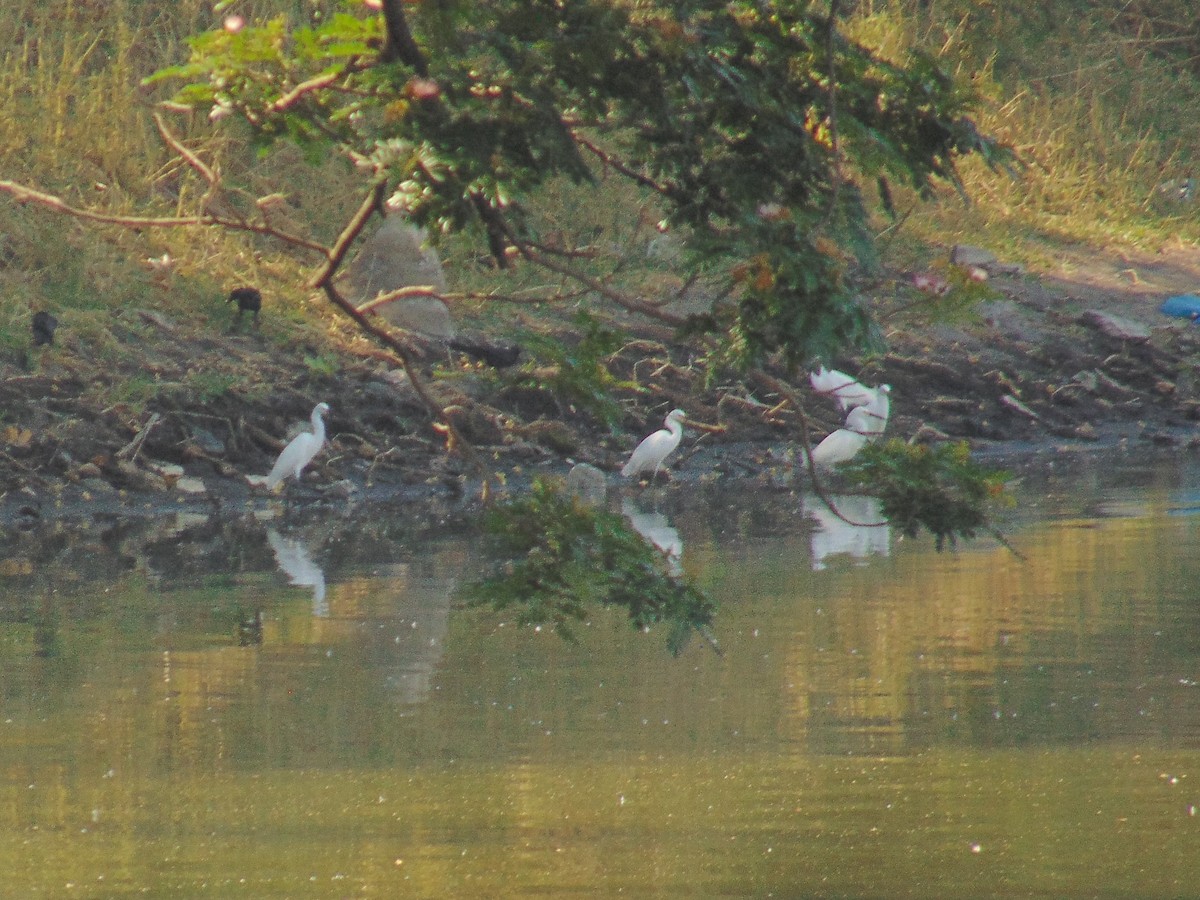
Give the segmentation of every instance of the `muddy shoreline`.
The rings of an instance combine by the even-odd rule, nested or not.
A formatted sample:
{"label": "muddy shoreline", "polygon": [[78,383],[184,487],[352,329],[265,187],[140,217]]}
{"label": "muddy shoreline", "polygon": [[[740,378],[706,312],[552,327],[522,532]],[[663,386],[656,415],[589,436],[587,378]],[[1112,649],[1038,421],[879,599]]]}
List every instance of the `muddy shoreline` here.
{"label": "muddy shoreline", "polygon": [[[129,312],[130,338],[146,345],[133,371],[109,372],[76,354],[69,333],[42,357],[0,360],[0,483],[0,528],[31,530],[59,521],[143,519],[184,513],[230,517],[324,511],[341,516],[371,506],[419,509],[426,518],[471,517],[479,504],[482,470],[494,472],[499,490],[518,490],[536,474],[563,475],[575,461],[591,463],[619,484],[618,468],[640,436],[658,427],[665,410],[681,405],[701,427],[687,430],[669,477],[677,484],[727,478],[778,490],[804,489],[793,459],[805,423],[814,442],[841,423],[831,403],[810,391],[805,376],[777,372],[806,406],[802,417],[771,393],[768,382],[747,381],[706,390],[688,352],[657,333],[629,345],[608,361],[616,377],[638,382],[642,389],[619,396],[621,420],[611,428],[591,411],[563,401],[535,372],[489,370],[462,360],[452,376],[431,381],[438,402],[450,406],[474,456],[450,451],[410,384],[369,359],[348,363],[335,374],[297,373],[294,352],[252,333],[195,334],[163,319]],[[1162,297],[1200,283],[1200,252],[1180,250],[1063,262],[1058,273],[1000,275],[989,282],[990,297],[970,321],[924,326],[890,316],[910,302],[898,275],[890,300],[879,301],[889,352],[869,359],[849,357],[831,362],[869,384],[891,384],[892,414],[887,434],[913,440],[966,440],[981,459],[1036,467],[1084,453],[1190,452],[1196,447],[1200,410],[1200,328],[1158,312]],[[234,388],[205,397],[162,390],[147,403],[99,403],[93,387],[102,376],[152,375],[162,382],[183,382],[189,374],[234,362],[276,387],[250,396]],[[316,400],[331,402],[330,444],[300,484],[289,483],[282,501],[251,485],[246,476],[266,472],[291,426],[304,421]]]}

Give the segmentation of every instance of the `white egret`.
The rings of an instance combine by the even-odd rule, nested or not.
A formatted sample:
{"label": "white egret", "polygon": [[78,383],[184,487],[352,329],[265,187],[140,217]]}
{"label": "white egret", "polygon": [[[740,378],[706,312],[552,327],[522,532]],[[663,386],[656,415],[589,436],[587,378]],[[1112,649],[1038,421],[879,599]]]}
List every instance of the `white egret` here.
{"label": "white egret", "polygon": [[865,410],[867,421],[866,433],[869,440],[874,441],[880,439],[886,428],[890,411],[890,385],[883,384],[877,387],[874,391],[875,395],[870,402],[860,408]]}
{"label": "white egret", "polygon": [[810,373],[810,382],[814,390],[818,393],[833,395],[843,411],[868,404],[875,397],[875,391],[863,385],[847,374],[837,370],[828,370],[822,365],[816,373]]}
{"label": "white egret", "polygon": [[315,406],[311,415],[312,432],[302,432],[290,441],[281,453],[265,481],[266,487],[273,491],[277,491],[285,478],[290,475],[298,480],[303,470],[322,448],[325,442],[325,427],[322,417],[331,410],[327,403],[321,402]]}
{"label": "white egret", "polygon": [[665,428],[655,432],[641,441],[621,471],[622,475],[626,477],[637,475],[647,471],[652,471],[651,480],[657,477],[658,472],[667,456],[676,449],[681,439],[683,431],[681,422],[687,414],[681,409],[672,409],[665,418]]}
{"label": "white egret", "polygon": [[847,416],[844,427],[833,432],[823,439],[812,452],[812,461],[816,467],[830,467],[853,458],[867,442],[869,432],[873,422],[864,407],[855,407]]}

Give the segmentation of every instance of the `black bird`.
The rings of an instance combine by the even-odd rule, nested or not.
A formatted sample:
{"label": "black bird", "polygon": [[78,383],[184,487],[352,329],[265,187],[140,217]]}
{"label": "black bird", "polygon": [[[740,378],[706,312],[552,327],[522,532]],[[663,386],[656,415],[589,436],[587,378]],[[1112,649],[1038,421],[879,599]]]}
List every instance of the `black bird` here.
{"label": "black bird", "polygon": [[236,302],[238,309],[238,321],[240,321],[243,314],[248,311],[252,313],[255,326],[259,321],[259,315],[262,304],[262,296],[259,290],[253,287],[239,287],[232,290],[226,302]]}
{"label": "black bird", "polygon": [[449,347],[462,353],[474,360],[483,362],[494,368],[506,368],[517,363],[521,354],[521,349],[518,345],[503,341],[493,341],[486,338],[460,335],[448,341]]}
{"label": "black bird", "polygon": [[38,311],[32,317],[33,346],[49,345],[53,343],[54,335],[58,322],[54,316],[45,311]]}

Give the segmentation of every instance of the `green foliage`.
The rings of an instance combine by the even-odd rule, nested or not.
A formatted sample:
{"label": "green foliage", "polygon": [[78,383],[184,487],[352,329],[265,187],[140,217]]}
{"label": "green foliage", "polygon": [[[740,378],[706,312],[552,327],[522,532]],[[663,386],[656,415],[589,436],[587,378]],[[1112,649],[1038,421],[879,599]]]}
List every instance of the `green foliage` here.
{"label": "green foliage", "polygon": [[485,519],[487,554],[495,561],[492,574],[468,587],[466,594],[472,606],[489,604],[497,610],[519,608],[518,622],[523,625],[550,625],[565,638],[574,640],[570,622],[583,620],[594,603],[625,607],[633,627],[644,630],[657,623],[669,623],[668,647],[676,654],[682,650],[694,630],[706,634],[715,614],[715,603],[696,588],[667,574],[662,554],[628,526],[619,515],[581,504],[547,481],[536,480],[528,495],[491,509]]}
{"label": "green foliage", "polygon": [[907,323],[926,325],[937,323],[944,324],[978,319],[980,304],[1000,299],[1001,295],[985,280],[975,280],[967,268],[944,261],[937,261],[930,266],[926,275],[934,289],[923,290],[915,286],[908,286],[903,293],[909,299],[883,317],[890,322],[898,318]]}
{"label": "green foliage", "polygon": [[224,395],[243,380],[241,376],[228,372],[219,372],[190,370],[185,382],[188,388],[194,392],[199,401],[206,404],[219,397]]}
{"label": "green foliage", "polygon": [[883,444],[868,445],[850,461],[838,467],[850,480],[881,499],[882,514],[907,537],[915,537],[923,528],[933,534],[939,552],[949,542],[953,548],[959,538],[973,538],[980,529],[990,529],[987,511],[988,503],[1003,502],[1008,474],[1002,471],[984,468],[975,463],[965,442],[945,443],[933,446],[913,445],[894,439]]}
{"label": "green foliage", "polygon": [[[522,340],[530,351],[550,363],[553,370],[551,374],[536,376],[539,384],[553,393],[564,404],[581,408],[595,415],[611,428],[619,422],[623,414],[622,408],[613,397],[613,390],[618,387],[636,389],[636,385],[616,379],[606,365],[606,358],[620,349],[623,339],[621,334],[584,311],[575,316],[574,323],[580,331],[580,339],[571,346],[550,335],[528,334]],[[523,379],[538,369],[527,367]]]}
{"label": "green foliage", "polygon": [[338,355],[331,353],[326,353],[318,355],[305,355],[303,361],[310,374],[317,376],[333,376],[340,370],[340,361]]}
{"label": "green foliage", "polygon": [[499,256],[504,242],[534,240],[525,205],[531,192],[554,176],[591,180],[590,152],[608,154],[607,172],[632,179],[663,208],[668,225],[692,236],[691,260],[726,281],[719,295],[735,301],[697,319],[692,330],[716,332],[724,361],[746,368],[777,352],[792,366],[877,342],[868,314],[847,282],[847,262],[873,263],[867,204],[854,178],[893,178],[926,193],[938,178],[959,186],[956,159],[972,153],[994,167],[1008,164],[1008,151],[979,132],[967,114],[977,97],[942,71],[933,57],[917,54],[898,65],[845,38],[835,24],[799,4],[686,0],[628,5],[601,0],[491,0],[483,3],[403,6],[422,55],[380,65],[377,50],[385,41],[383,21],[356,4],[311,26],[292,27],[282,17],[232,33],[220,29],[192,39],[190,61],[153,76],[184,81],[176,99],[217,115],[237,114],[263,145],[285,137],[320,159],[334,146],[358,161],[369,178],[386,177],[407,214],[418,224],[455,232],[481,219]]}
{"label": "green foliage", "polygon": [[112,385],[111,394],[112,401],[119,404],[127,404],[137,410],[143,409],[146,403],[159,395],[162,390],[162,386],[153,376],[137,374]]}

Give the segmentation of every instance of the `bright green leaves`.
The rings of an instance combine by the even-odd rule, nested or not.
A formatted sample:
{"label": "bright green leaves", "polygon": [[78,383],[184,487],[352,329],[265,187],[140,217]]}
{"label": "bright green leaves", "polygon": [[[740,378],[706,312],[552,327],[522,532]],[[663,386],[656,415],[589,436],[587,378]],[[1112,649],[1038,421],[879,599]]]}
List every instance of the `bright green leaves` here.
{"label": "bright green leaves", "polygon": [[940,444],[935,446],[912,445],[893,439],[883,444],[868,445],[853,460],[838,467],[850,480],[881,500],[881,511],[891,524],[907,536],[914,537],[924,528],[934,536],[938,550],[943,550],[947,540],[953,548],[959,538],[973,538],[979,530],[992,531],[988,517],[988,505],[1010,501],[1004,489],[1010,475],[1002,471],[982,467],[973,461],[965,442]]}
{"label": "bright green leaves", "polygon": [[715,615],[715,603],[697,589],[667,573],[664,557],[614,513],[582,505],[547,482],[535,481],[528,495],[490,509],[485,522],[488,537],[487,550],[494,563],[491,574],[468,588],[467,595],[472,606],[489,604],[497,610],[518,609],[519,624],[551,627],[572,640],[572,623],[584,620],[593,604],[625,607],[632,625],[641,630],[660,623],[669,625],[668,646],[675,654],[682,650],[694,630],[706,635]]}
{"label": "bright green leaves", "polygon": [[145,81],[149,83],[170,79],[186,81],[173,100],[178,103],[207,110],[212,121],[234,115],[251,124],[256,141],[265,146],[280,137],[292,140],[318,159],[333,144],[360,145],[364,136],[355,126],[355,114],[375,107],[378,96],[369,79],[362,75],[364,58],[373,58],[383,38],[380,17],[363,18],[339,12],[317,26],[294,27],[282,16],[258,25],[216,29],[191,38],[189,62],[159,71]]}

